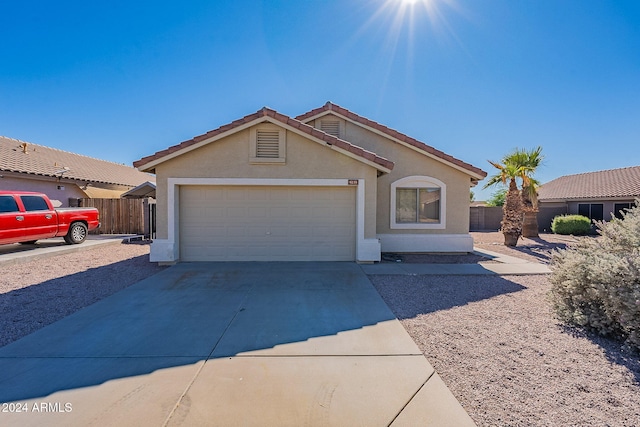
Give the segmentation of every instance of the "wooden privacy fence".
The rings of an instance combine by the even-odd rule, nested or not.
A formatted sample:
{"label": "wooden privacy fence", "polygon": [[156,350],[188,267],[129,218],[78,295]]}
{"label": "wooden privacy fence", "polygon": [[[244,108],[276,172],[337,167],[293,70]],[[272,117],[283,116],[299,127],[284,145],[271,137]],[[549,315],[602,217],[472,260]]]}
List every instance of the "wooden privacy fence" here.
{"label": "wooden privacy fence", "polygon": [[[472,206],[470,209],[470,231],[496,231],[500,229],[503,214],[502,207]],[[567,214],[567,206],[562,207],[539,207],[539,211],[537,215],[539,230],[541,232],[550,232],[552,220],[555,216]]]}
{"label": "wooden privacy fence", "polygon": [[93,207],[97,208],[100,214],[100,221],[101,225],[96,234],[134,234],[149,235],[149,221],[150,207],[148,199],[93,199],[83,198],[78,200],[79,207]]}

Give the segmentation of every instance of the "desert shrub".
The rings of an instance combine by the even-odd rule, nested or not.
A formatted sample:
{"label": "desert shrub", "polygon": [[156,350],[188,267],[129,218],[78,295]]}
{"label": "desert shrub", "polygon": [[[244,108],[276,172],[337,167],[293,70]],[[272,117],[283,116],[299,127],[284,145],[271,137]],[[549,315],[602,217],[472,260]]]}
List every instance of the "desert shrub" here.
{"label": "desert shrub", "polygon": [[623,219],[615,219],[607,223],[601,222],[595,223],[600,236],[593,238],[585,238],[563,250],[555,252],[552,257],[551,298],[558,317],[568,323],[585,327],[603,335],[618,337],[624,339],[629,346],[640,349],[640,201],[636,201],[635,206],[624,214]]}
{"label": "desert shrub", "polygon": [[555,217],[552,222],[551,229],[555,234],[570,235],[585,235],[591,231],[591,222],[589,218],[581,215],[561,215]]}

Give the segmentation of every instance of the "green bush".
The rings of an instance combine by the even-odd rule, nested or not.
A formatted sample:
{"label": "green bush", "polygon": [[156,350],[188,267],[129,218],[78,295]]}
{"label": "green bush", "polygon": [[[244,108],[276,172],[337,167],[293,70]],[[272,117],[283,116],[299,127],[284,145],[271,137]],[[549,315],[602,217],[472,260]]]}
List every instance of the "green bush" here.
{"label": "green bush", "polygon": [[551,227],[553,233],[565,235],[583,235],[588,234],[591,230],[591,222],[589,218],[581,215],[560,215],[562,216],[557,216],[553,219]]}
{"label": "green bush", "polygon": [[622,338],[630,346],[640,350],[640,201],[637,200],[634,207],[624,214],[623,220],[615,219],[607,223],[601,222],[595,223],[600,236],[595,238],[585,238],[564,250],[557,251],[552,255],[551,296],[556,313],[563,321],[588,328],[601,334]]}

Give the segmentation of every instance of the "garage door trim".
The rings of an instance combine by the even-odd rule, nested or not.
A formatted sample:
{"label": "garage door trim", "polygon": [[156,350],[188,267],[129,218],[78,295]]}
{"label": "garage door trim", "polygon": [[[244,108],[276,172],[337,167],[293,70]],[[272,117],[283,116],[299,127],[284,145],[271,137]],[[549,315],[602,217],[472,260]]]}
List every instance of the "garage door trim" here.
{"label": "garage door trim", "polygon": [[159,261],[177,261],[179,257],[179,194],[178,187],[183,186],[214,186],[218,185],[231,186],[292,186],[311,187],[352,186],[356,188],[356,261],[361,262],[380,261],[380,245],[378,239],[365,239],[364,234],[365,202],[365,180],[352,178],[336,179],[266,179],[244,178],[167,178],[167,200],[168,204],[167,209],[168,237],[167,241],[159,240],[153,241],[156,246],[155,251],[152,244],[152,260]]}

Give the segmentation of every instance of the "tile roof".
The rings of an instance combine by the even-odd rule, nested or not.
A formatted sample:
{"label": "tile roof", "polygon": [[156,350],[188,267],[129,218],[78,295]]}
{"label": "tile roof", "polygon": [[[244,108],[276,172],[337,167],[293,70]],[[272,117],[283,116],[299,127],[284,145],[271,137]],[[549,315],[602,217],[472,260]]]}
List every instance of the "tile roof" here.
{"label": "tile roof", "polygon": [[389,127],[361,116],[351,111],[330,102],[325,103],[327,104],[296,117],[300,121],[304,122],[328,112],[333,112],[347,119],[374,129],[385,134],[390,137],[415,147],[428,154],[466,170],[474,175],[479,179],[483,179],[487,176],[487,172],[445,153]]}
{"label": "tile roof", "polygon": [[[67,179],[96,183],[111,184],[134,187],[147,181],[155,181],[154,177],[128,166],[97,159],[11,138],[0,136],[0,172],[15,172],[48,177],[57,177],[62,176]],[[67,168],[66,172],[60,173]]]}
{"label": "tile roof", "polygon": [[198,136],[136,161],[132,165],[143,170],[153,170],[153,166],[145,168],[145,166],[153,162],[160,160],[164,157],[187,148],[195,144],[222,134],[253,122],[257,122],[262,118],[269,118],[276,122],[293,127],[300,132],[321,140],[325,142],[329,145],[336,146],[357,156],[370,161],[390,170],[393,169],[393,162],[355,145],[319,130],[296,119],[287,116],[267,107],[266,106],[254,113]]}
{"label": "tile roof", "polygon": [[540,186],[538,192],[538,199],[542,201],[549,200],[559,200],[605,198],[620,198],[618,197],[631,198],[640,197],[640,166],[631,167],[616,169],[562,176]]}

